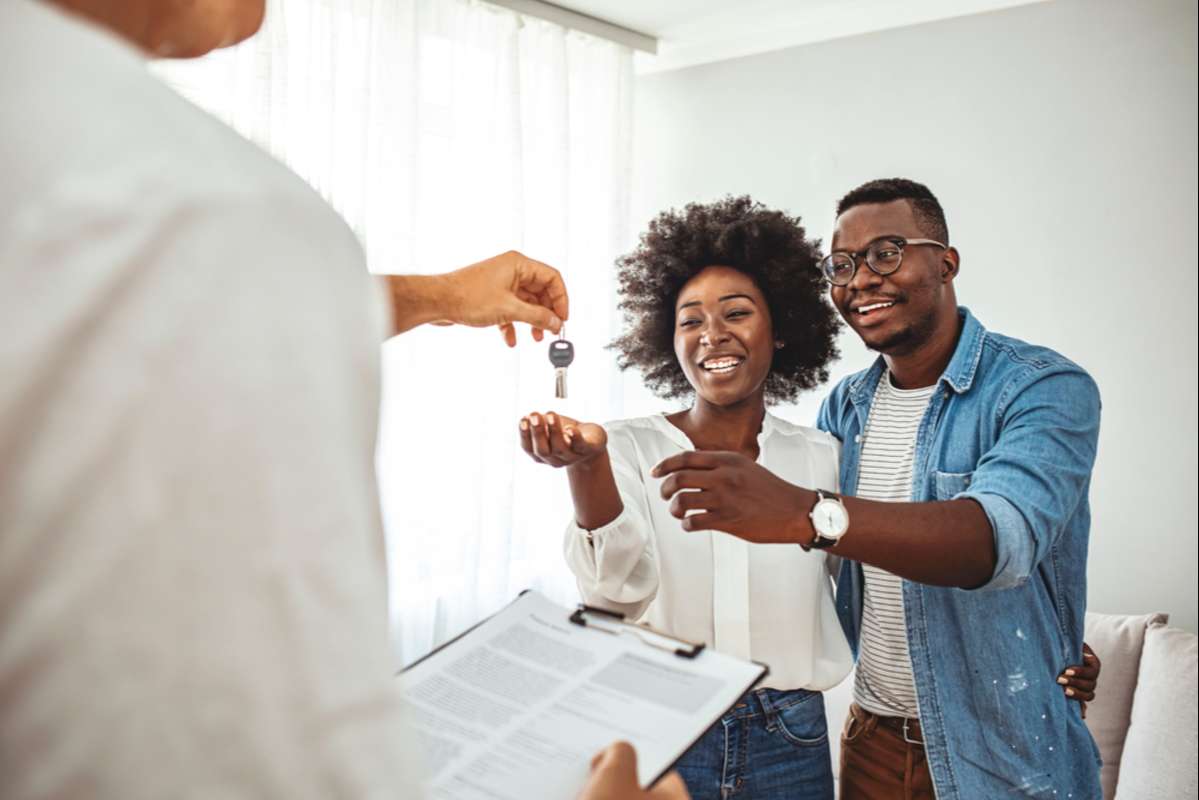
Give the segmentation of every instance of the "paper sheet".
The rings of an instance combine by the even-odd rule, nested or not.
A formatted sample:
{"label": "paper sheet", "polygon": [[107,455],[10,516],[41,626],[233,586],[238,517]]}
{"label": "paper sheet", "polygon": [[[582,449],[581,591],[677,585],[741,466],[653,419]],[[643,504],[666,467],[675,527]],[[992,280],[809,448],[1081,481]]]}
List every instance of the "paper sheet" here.
{"label": "paper sheet", "polygon": [[554,604],[535,592],[527,592],[499,613],[401,674],[411,722],[425,751],[430,780],[429,797],[462,800],[574,799],[586,781],[592,756],[617,738],[632,742],[638,753],[639,782],[645,787],[661,774],[764,673],[764,667],[705,650],[693,660],[650,646],[633,634],[615,635],[569,622],[571,610]]}

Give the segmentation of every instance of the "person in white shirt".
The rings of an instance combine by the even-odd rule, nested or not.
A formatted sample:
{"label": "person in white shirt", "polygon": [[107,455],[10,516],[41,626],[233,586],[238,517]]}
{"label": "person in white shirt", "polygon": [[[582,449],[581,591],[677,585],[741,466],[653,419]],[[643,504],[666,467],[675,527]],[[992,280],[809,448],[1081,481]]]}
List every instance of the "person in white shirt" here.
{"label": "person in white shirt", "polygon": [[817,246],[806,239],[800,221],[741,196],[663,213],[652,221],[638,248],[620,261],[619,278],[629,329],[615,344],[623,367],[640,367],[650,388],[666,399],[693,397],[687,410],[598,425],[547,413],[531,414],[519,421],[522,446],[537,461],[566,469],[576,514],[566,533],[565,551],[585,602],[614,610],[668,633],[770,667],[763,687],[750,692],[681,759],[678,768],[694,798],[720,797],[734,788],[753,798],[832,798],[833,780],[821,691],[837,685],[850,671],[853,659],[835,612],[825,554],[796,547],[757,546],[722,533],[692,533],[673,516],[649,470],[668,455],[691,450],[731,450],[750,457],[781,478],[837,491],[839,443],[826,433],[782,421],[767,410],[767,403],[787,401],[825,381],[839,326],[834,309],[826,302]]}
{"label": "person in white shirt", "polygon": [[[387,633],[385,567],[373,457],[378,413],[379,345],[385,336],[433,320],[500,328],[513,345],[516,321],[555,331],[568,314],[566,290],[555,270],[512,252],[443,276],[391,277],[382,288],[368,275],[360,246],[344,222],[295,175],[147,74],[144,53],[195,55],[251,35],[262,21],[263,3],[244,0],[180,3],[169,0],[6,0],[0,7],[0,321],[0,798],[416,797],[421,762],[403,728]],[[638,797],[631,749],[618,745],[599,756],[586,798]],[[678,785],[665,780],[657,796],[684,796]]]}

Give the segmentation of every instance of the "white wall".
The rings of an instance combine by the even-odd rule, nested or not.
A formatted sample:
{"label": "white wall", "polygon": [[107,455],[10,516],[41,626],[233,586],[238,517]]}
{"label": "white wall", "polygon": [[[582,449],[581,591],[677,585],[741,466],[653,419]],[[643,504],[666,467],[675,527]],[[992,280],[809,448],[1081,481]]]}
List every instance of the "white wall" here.
{"label": "white wall", "polygon": [[[945,206],[953,242],[964,255],[957,295],[992,329],[1056,348],[1089,369],[1101,388],[1104,404],[1100,452],[1094,475],[1089,589],[1090,609],[1107,612],[1168,611],[1176,625],[1196,630],[1196,106],[1196,5],[1188,0],[1057,0],[1047,3],[869,35],[638,78],[633,206],[635,231],[662,208],[739,192],[802,215],[813,233],[827,239],[836,198],[863,180],[903,175],[929,184]],[[847,330],[834,380],[869,363],[871,356]],[[800,422],[813,422],[820,394],[816,392],[782,414]],[[628,414],[662,406],[634,390],[628,394]]]}

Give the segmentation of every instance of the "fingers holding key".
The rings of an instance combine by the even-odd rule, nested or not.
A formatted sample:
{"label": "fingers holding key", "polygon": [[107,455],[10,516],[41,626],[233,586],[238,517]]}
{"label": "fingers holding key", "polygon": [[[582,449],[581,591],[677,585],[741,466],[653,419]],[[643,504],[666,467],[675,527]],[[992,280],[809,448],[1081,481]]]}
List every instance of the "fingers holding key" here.
{"label": "fingers holding key", "polygon": [[[550,301],[543,296],[531,291],[521,288],[516,291],[518,299],[526,304],[550,306]],[[543,341],[544,335],[544,328],[533,326],[531,330],[532,337],[535,341],[539,342]],[[512,328],[512,323],[507,323],[507,327]],[[516,334],[513,331],[513,340]]]}
{"label": "fingers holding key", "polygon": [[498,327],[502,337],[508,347],[515,347],[517,343],[517,335],[514,323],[501,323]]}

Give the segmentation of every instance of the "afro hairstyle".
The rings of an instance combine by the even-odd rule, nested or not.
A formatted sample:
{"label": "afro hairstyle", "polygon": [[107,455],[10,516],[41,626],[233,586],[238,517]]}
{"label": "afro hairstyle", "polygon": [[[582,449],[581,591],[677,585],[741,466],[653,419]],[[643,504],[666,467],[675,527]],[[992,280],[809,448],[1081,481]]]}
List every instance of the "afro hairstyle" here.
{"label": "afro hairstyle", "polygon": [[693,392],[674,351],[677,298],[684,285],[707,267],[718,265],[736,269],[752,279],[766,299],[773,324],[773,338],[783,346],[776,350],[763,390],[768,403],[793,401],[801,391],[813,388],[828,380],[828,365],[840,355],[836,343],[841,321],[826,297],[827,284],[819,267],[819,242],[807,240],[800,219],[766,207],[747,196],[729,196],[708,204],[690,203],[681,210],[670,209],[653,218],[635,250],[617,260],[620,303],[626,322],[625,332],[609,346],[617,352],[620,369],[638,368],[650,390],[666,400],[687,397]]}

